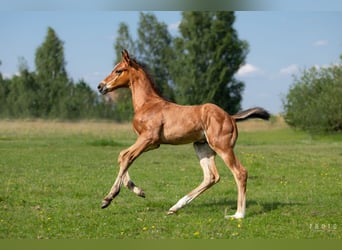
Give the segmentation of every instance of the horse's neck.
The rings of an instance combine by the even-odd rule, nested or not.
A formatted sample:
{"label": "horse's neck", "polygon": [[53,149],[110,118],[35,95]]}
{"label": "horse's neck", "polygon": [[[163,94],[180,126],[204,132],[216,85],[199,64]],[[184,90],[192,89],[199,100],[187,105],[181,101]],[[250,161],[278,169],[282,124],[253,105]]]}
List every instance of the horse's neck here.
{"label": "horse's neck", "polygon": [[156,100],[160,100],[161,98],[156,92],[152,86],[152,84],[148,78],[145,74],[143,74],[139,77],[134,77],[131,79],[131,83],[130,87],[132,95],[133,107],[135,112],[136,112],[145,104],[156,101]]}

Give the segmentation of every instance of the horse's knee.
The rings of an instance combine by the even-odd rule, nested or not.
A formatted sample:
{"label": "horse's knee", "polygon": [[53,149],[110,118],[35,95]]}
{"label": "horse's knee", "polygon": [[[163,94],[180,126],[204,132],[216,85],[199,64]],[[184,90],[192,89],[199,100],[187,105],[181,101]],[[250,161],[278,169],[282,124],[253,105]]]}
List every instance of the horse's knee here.
{"label": "horse's knee", "polygon": [[123,160],[123,158],[127,150],[124,150],[120,152],[118,158],[118,160],[117,160],[119,164],[121,164]]}

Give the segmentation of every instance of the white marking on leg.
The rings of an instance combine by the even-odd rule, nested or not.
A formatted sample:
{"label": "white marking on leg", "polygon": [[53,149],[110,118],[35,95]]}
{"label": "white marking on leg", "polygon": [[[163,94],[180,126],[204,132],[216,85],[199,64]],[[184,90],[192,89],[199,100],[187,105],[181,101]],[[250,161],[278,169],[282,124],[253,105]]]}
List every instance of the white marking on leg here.
{"label": "white marking on leg", "polygon": [[228,219],[229,218],[240,219],[244,218],[244,214],[240,212],[237,212],[233,215],[225,215],[224,219],[225,218]]}
{"label": "white marking on leg", "polygon": [[187,195],[183,197],[174,205],[174,206],[169,209],[169,213],[173,213],[175,212],[186,205],[191,202],[192,199],[188,196]]}
{"label": "white marking on leg", "polygon": [[203,171],[203,180],[201,184],[185,196],[178,201],[174,206],[170,208],[168,214],[172,214],[181,208],[188,204],[194,199],[209,188],[219,180],[219,178],[215,164],[214,160],[215,152],[211,149],[207,143],[194,143],[194,147],[196,151],[198,158],[199,158],[201,167]]}

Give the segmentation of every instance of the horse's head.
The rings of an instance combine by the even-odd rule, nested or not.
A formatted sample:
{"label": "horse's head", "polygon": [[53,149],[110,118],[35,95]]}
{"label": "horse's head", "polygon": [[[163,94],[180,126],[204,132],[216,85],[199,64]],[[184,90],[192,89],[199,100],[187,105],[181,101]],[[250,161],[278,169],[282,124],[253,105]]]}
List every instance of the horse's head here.
{"label": "horse's head", "polygon": [[131,65],[131,59],[126,49],[121,52],[122,56],[122,61],[117,64],[109,75],[103,80],[101,82],[98,86],[98,89],[101,94],[105,94],[119,88],[124,87],[128,87],[129,81],[130,81],[129,72],[129,68]]}

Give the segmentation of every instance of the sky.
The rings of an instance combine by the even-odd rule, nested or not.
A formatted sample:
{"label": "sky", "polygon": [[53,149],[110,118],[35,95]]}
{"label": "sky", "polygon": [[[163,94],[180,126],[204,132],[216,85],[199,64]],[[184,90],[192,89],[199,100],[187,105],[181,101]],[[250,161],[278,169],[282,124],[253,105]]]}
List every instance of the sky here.
{"label": "sky", "polygon": [[[293,76],[310,67],[323,67],[341,62],[339,58],[342,53],[342,8],[337,11],[303,10],[235,11],[236,19],[234,26],[238,33],[240,39],[246,40],[249,44],[249,52],[246,59],[246,64],[237,72],[236,77],[245,83],[245,89],[243,93],[242,108],[245,109],[256,106],[264,107],[274,114],[283,112],[282,101],[293,82]],[[18,58],[23,57],[27,62],[30,70],[34,71],[34,58],[36,49],[43,43],[49,26],[55,30],[58,36],[64,43],[66,66],[69,76],[75,81],[83,79],[94,89],[103,78],[111,71],[115,61],[114,43],[120,22],[125,22],[129,27],[131,34],[135,39],[139,20],[139,11],[119,11],[96,9],[79,9],[75,8],[48,10],[41,10],[12,9],[0,11],[0,71],[2,75],[9,78],[18,73]],[[153,11],[159,21],[167,23],[170,33],[175,37],[178,33],[178,25],[181,20],[181,11]]]}

